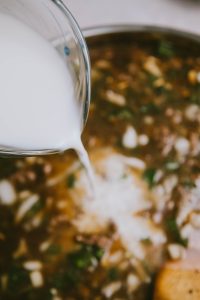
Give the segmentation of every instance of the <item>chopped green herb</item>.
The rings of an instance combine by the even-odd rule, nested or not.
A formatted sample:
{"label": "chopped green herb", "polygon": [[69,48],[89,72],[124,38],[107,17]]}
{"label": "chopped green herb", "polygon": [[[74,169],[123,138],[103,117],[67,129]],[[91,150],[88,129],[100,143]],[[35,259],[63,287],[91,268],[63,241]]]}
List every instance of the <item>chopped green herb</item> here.
{"label": "chopped green herb", "polygon": [[140,108],[140,112],[144,114],[149,114],[153,115],[159,113],[160,109],[153,103],[149,103],[144,105]]}
{"label": "chopped green herb", "polygon": [[76,251],[69,254],[68,259],[70,263],[73,267],[81,269],[85,269],[92,265],[94,259],[95,259],[99,261],[103,255],[104,252],[103,249],[102,249],[96,245],[90,245],[82,244],[79,250]]}
{"label": "chopped green herb", "polygon": [[117,268],[114,267],[108,270],[108,278],[110,281],[117,280],[119,277],[119,272]]}
{"label": "chopped green herb", "polygon": [[65,290],[67,287],[72,286],[72,287],[79,282],[80,278],[80,276],[79,272],[76,271],[78,270],[69,269],[66,265],[66,270],[63,270],[58,273],[55,273],[50,280],[51,285],[55,288],[60,290]]}
{"label": "chopped green herb", "polygon": [[147,246],[151,246],[152,244],[152,242],[150,238],[144,238],[146,239],[142,239],[141,242],[143,245]]}
{"label": "chopped green herb", "polygon": [[95,255],[98,260],[99,260],[103,257],[104,253],[104,250],[102,248],[98,247],[97,247],[95,251]]}
{"label": "chopped green herb", "polygon": [[154,86],[154,82],[158,79],[158,77],[153,75],[154,74],[149,74],[148,72],[148,76],[147,80],[148,78],[148,82],[151,88],[152,87]]}
{"label": "chopped green herb", "polygon": [[199,105],[200,105],[200,85],[196,86],[198,87],[195,87],[193,92],[191,96],[191,99],[190,99],[192,103]]}
{"label": "chopped green herb", "polygon": [[56,244],[51,244],[53,245],[50,245],[46,252],[46,254],[51,255],[57,255],[61,253],[62,249],[60,245]]}
{"label": "chopped green herb", "polygon": [[130,110],[126,109],[124,109],[120,111],[118,115],[118,118],[124,120],[129,120],[133,119],[133,114]]}
{"label": "chopped green herb", "polygon": [[[167,70],[166,74],[166,78],[170,81],[173,80],[177,80],[175,79],[179,76],[180,78],[180,72],[177,70],[173,68],[169,68],[171,69]],[[169,91],[168,92],[169,94]]]}
{"label": "chopped green herb", "polygon": [[111,110],[108,116],[108,119],[111,121],[118,119],[122,120],[126,120],[129,121],[133,119],[133,113],[130,109],[126,108],[123,109],[113,108],[112,111]]}
{"label": "chopped green herb", "polygon": [[164,86],[159,86],[161,87],[155,87],[155,91],[157,95],[164,95],[168,94],[168,92]]}
{"label": "chopped green herb", "polygon": [[174,242],[175,242],[182,245],[182,246],[187,247],[188,243],[188,239],[186,239],[182,238],[178,227],[175,219],[171,218],[167,218],[165,222],[166,228],[168,231]]}
{"label": "chopped green herb", "polygon": [[93,265],[94,261],[97,262],[100,260],[104,252],[99,246],[95,245],[93,245],[81,244],[79,249],[75,251],[70,253],[66,256],[66,260],[63,263],[62,268],[59,272],[59,273],[54,274],[50,280],[51,285],[56,288],[58,289],[65,290],[72,287],[72,288],[77,284],[83,280],[84,280],[83,272],[87,270],[89,267]]}
{"label": "chopped green herb", "polygon": [[25,288],[30,284],[30,281],[28,272],[18,265],[13,265],[10,270],[8,274],[8,287],[9,293],[13,293],[18,294]]}
{"label": "chopped green herb", "polygon": [[69,188],[73,188],[75,186],[76,178],[74,174],[70,174],[67,178],[67,187]]}
{"label": "chopped green herb", "polygon": [[143,172],[143,177],[146,182],[148,183],[149,187],[152,187],[153,186],[155,182],[154,183],[156,173],[156,169],[150,168],[151,169],[146,169],[144,173]]}
{"label": "chopped green herb", "polygon": [[44,202],[40,200],[36,202],[31,209],[27,212],[26,217],[26,219],[30,219],[31,218],[36,214],[43,209],[44,205]]}
{"label": "chopped green herb", "polygon": [[188,180],[183,181],[182,184],[185,188],[191,189],[196,187],[196,185],[193,181],[188,179]]}
{"label": "chopped green herb", "polygon": [[158,50],[158,54],[162,57],[166,58],[170,58],[174,56],[174,50],[172,44],[168,41],[162,40],[159,45]]}

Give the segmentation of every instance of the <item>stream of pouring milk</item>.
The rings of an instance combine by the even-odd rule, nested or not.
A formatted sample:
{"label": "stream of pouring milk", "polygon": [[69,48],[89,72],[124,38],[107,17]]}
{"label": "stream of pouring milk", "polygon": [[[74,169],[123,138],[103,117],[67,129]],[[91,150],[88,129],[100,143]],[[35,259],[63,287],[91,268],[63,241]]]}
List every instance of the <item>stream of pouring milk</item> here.
{"label": "stream of pouring milk", "polygon": [[0,121],[0,147],[8,149],[22,149],[26,151],[39,150],[47,150],[63,151],[71,148],[75,149],[86,169],[91,179],[92,175],[92,169],[86,152],[81,141],[81,115],[74,89],[75,83],[66,62],[51,44],[36,32],[15,18],[6,14],[0,13]]}

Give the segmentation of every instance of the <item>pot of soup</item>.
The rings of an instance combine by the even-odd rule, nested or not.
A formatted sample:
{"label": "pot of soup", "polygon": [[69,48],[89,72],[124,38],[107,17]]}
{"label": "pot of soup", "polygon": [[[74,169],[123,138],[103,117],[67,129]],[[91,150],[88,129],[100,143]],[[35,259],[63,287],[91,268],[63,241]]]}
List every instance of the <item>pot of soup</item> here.
{"label": "pot of soup", "polygon": [[83,136],[83,142],[89,154],[95,172],[94,181],[94,190],[91,197],[91,187],[85,170],[73,151],[62,154],[22,158],[0,158],[0,300],[31,300],[103,300],[107,299],[116,300],[177,300],[200,299],[200,119],[200,40],[198,36],[172,30],[138,26],[114,26],[86,30],[85,35],[91,59],[92,73],[92,97],[89,117]]}

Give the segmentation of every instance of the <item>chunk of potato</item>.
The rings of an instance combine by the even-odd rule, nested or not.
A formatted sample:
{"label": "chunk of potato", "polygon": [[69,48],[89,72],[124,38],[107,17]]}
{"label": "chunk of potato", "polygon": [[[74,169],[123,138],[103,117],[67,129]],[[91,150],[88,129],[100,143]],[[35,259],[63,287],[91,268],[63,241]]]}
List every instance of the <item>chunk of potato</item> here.
{"label": "chunk of potato", "polygon": [[185,259],[180,261],[167,263],[163,268],[158,275],[155,286],[154,300],[200,300],[200,252],[195,250],[189,250]]}

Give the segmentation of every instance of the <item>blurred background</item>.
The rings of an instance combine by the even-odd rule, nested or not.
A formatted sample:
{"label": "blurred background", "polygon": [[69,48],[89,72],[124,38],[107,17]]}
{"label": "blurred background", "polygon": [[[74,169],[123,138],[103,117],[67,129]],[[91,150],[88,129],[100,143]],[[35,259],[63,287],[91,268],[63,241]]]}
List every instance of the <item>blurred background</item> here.
{"label": "blurred background", "polygon": [[74,15],[82,28],[99,25],[110,24],[137,24],[160,25],[183,30],[200,34],[200,0],[64,0],[65,3]]}

